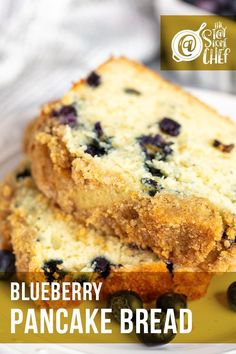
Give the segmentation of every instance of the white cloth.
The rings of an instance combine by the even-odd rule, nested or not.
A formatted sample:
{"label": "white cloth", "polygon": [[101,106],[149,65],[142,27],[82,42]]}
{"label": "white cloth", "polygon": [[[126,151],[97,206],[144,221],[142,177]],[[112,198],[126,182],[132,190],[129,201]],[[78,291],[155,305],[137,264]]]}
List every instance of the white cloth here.
{"label": "white cloth", "polygon": [[152,16],[152,0],[28,0],[0,0],[0,83],[1,131],[0,148],[3,159],[18,150],[25,121],[31,119],[38,111],[41,104],[61,96],[70,86],[72,82],[77,80],[91,69],[112,55],[126,55],[132,58],[145,61],[150,60],[156,53],[158,49],[158,28],[155,20]]}
{"label": "white cloth", "polygon": [[5,0],[0,2],[0,85],[8,84],[17,78],[26,69],[26,76],[32,74],[32,69],[40,76],[51,78],[56,71],[57,77],[64,76],[67,81],[76,79],[71,72],[73,71],[76,76],[82,71],[99,63],[112,54],[117,55],[124,54],[137,59],[144,60],[150,59],[157,49],[158,35],[155,22],[151,21],[144,10],[150,6],[151,0],[102,0]]}

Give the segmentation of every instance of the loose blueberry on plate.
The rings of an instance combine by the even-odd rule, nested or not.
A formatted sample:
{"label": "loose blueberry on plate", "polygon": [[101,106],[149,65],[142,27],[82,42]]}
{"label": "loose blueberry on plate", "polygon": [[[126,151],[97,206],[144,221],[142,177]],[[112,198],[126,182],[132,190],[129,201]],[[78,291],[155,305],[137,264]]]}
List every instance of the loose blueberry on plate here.
{"label": "loose blueberry on plate", "polygon": [[232,310],[236,312],[236,282],[233,282],[229,287],[227,291],[227,297],[229,305],[230,306]]}
{"label": "loose blueberry on plate", "polygon": [[168,333],[164,333],[164,329],[166,318],[166,317],[165,313],[159,313],[154,316],[157,316],[155,317],[160,319],[159,323],[155,323],[155,330],[159,329],[161,333],[151,333],[151,322],[150,313],[149,311],[148,324],[148,333],[140,332],[142,333],[136,333],[136,335],[139,341],[144,344],[148,346],[152,346],[166,344],[173,340],[176,335],[170,328],[167,332]]}
{"label": "loose blueberry on plate", "polygon": [[10,278],[15,272],[16,271],[15,264],[15,257],[13,253],[7,250],[0,250],[0,280],[6,280]]}
{"label": "loose blueberry on plate", "polygon": [[156,303],[156,307],[161,309],[165,312],[169,309],[174,309],[176,319],[177,318],[179,318],[180,313],[180,309],[188,308],[187,307],[187,297],[185,296],[186,295],[169,292],[162,295],[157,299]]}
{"label": "loose blueberry on plate", "polygon": [[133,318],[132,319],[135,323],[135,313],[136,309],[141,308],[143,308],[143,303],[140,297],[135,292],[131,291],[120,291],[115,293],[110,296],[107,302],[107,306],[112,309],[112,315],[116,322],[120,323],[120,315],[121,309],[128,309],[132,310],[133,314]]}

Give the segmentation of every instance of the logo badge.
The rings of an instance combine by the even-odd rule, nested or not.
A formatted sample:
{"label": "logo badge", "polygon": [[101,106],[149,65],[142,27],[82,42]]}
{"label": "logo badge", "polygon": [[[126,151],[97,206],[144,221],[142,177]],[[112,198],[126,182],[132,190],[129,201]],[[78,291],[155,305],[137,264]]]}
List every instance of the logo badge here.
{"label": "logo badge", "polygon": [[194,60],[200,56],[202,52],[203,48],[203,42],[201,36],[201,31],[207,26],[206,22],[204,22],[197,31],[189,30],[183,30],[178,32],[174,37],[172,41],[171,48],[172,46],[172,58],[177,62],[186,61],[190,61]]}
{"label": "logo badge", "polygon": [[214,15],[204,16],[189,16],[185,15],[181,16],[167,16],[165,15],[161,17],[161,27],[160,31],[161,37],[161,70],[236,70],[236,23],[230,18],[222,17]]}

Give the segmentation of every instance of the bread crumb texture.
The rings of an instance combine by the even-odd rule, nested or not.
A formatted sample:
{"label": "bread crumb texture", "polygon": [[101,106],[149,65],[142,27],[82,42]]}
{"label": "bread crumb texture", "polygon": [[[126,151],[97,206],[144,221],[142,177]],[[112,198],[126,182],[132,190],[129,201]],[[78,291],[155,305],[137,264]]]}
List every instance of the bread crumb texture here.
{"label": "bread crumb texture", "polygon": [[26,151],[32,163],[33,176],[39,189],[48,197],[56,201],[65,212],[72,214],[78,219],[108,233],[112,233],[129,242],[134,242],[142,248],[151,248],[161,259],[168,260],[185,265],[199,265],[208,262],[208,267],[220,267],[224,270],[235,266],[235,253],[236,169],[235,124],[180,89],[165,81],[155,73],[141,65],[124,58],[110,59],[85,79],[73,85],[72,89],[60,100],[44,106],[41,113],[26,139]]}
{"label": "bread crumb texture", "polygon": [[[159,259],[155,253],[149,250],[142,250],[134,244],[124,244],[115,236],[104,235],[84,226],[76,221],[73,217],[64,213],[44,196],[36,187],[30,175],[19,172],[8,177],[1,187],[0,191],[11,188],[11,199],[1,193],[1,204],[6,206],[4,211],[7,216],[4,220],[11,236],[11,241],[16,258],[18,277],[28,281],[93,281],[103,281],[102,297],[106,297],[113,292],[120,290],[133,290],[140,294],[144,301],[150,301],[154,299],[160,294],[170,290],[186,294],[189,299],[197,299],[206,293],[212,274],[196,269],[167,264]],[[43,306],[62,306],[60,302],[39,303]],[[74,305],[69,302],[62,305]],[[8,203],[3,203],[5,197]]]}

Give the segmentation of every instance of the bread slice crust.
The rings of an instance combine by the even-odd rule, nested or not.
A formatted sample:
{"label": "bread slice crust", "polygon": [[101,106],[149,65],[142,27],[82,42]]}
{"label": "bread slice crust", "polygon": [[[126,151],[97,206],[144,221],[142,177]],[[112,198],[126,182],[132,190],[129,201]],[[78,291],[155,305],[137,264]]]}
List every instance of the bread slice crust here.
{"label": "bread slice crust", "polygon": [[[84,150],[78,149],[71,143],[74,131],[51,117],[62,105],[69,105],[76,99],[86,101],[85,80],[80,80],[63,99],[44,106],[30,133],[26,140],[26,151],[32,163],[32,171],[38,188],[49,198],[53,199],[66,213],[73,214],[79,221],[103,230],[106,234],[111,232],[127,242],[134,242],[142,248],[151,248],[160,258],[188,266],[197,265],[206,269],[223,271],[233,269],[236,265],[235,249],[236,221],[234,214],[234,201],[230,191],[222,192],[209,183],[214,177],[213,164],[207,172],[207,162],[203,164],[205,171],[200,163],[197,172],[189,165],[183,172],[195,171],[196,186],[202,186],[203,191],[195,189],[190,176],[188,182],[178,183],[176,175],[170,179],[163,177],[154,179],[156,183],[165,186],[152,197],[141,190],[133,170],[121,165],[123,161],[128,164],[126,157],[113,165],[103,157],[92,156]],[[170,84],[142,65],[123,58],[112,59],[98,68],[96,72],[103,77],[106,72],[112,77],[112,71],[132,70],[132,77],[140,75],[141,79],[146,79],[147,85],[152,84],[167,92],[175,98],[175,104],[178,105],[178,101],[184,100],[184,104],[209,117],[209,125],[217,119],[218,128],[208,134],[213,139],[223,129],[227,130],[227,139],[231,139],[236,129],[235,124],[228,119],[220,116],[213,110],[177,87]],[[202,156],[212,153],[217,163],[228,169],[222,177],[225,181],[225,186],[233,183],[230,173],[236,157],[235,151],[224,153],[213,147],[207,135],[207,143],[193,162],[204,160]],[[187,154],[188,138],[187,132],[180,141],[176,140],[174,146],[178,144],[178,160],[182,150]],[[183,166],[188,163],[188,157],[180,164],[170,161],[168,165],[159,161],[155,162],[165,168],[174,164],[180,174]],[[112,115],[114,107],[109,105],[108,97],[103,98]],[[184,116],[182,104],[177,109],[179,117]],[[127,131],[131,132],[133,122],[128,123]],[[221,172],[217,170],[217,178],[221,178]],[[202,139],[199,132],[194,138]],[[173,191],[169,185],[174,183]],[[181,188],[176,193],[176,186]],[[194,153],[199,152],[196,146]],[[130,161],[134,163],[135,157]],[[209,170],[212,175],[208,177]],[[97,97],[92,93],[92,98]]]}
{"label": "bread slice crust", "polygon": [[[7,189],[11,190],[11,198],[7,197],[7,203],[4,202],[4,194],[1,194],[0,204],[5,206],[5,212],[6,218],[2,220],[9,233],[4,235],[12,245],[16,258],[17,273],[19,278],[27,282],[49,281],[44,265],[53,260],[61,260],[64,277],[61,281],[75,281],[75,275],[86,274],[91,274],[90,279],[103,282],[101,299],[105,298],[116,291],[125,290],[131,290],[137,292],[145,302],[149,302],[157,298],[161,294],[168,291],[172,291],[185,294],[191,300],[197,299],[205,295],[213,273],[203,272],[198,269],[174,266],[172,270],[151,251],[139,249],[134,245],[124,245],[116,236],[105,236],[80,224],[71,216],[64,213],[50,201],[37,189],[33,180],[30,176],[17,180],[16,173],[9,175],[1,186],[0,191]],[[96,255],[106,257],[111,264],[108,276],[95,276],[96,272],[91,269],[91,262]],[[39,306],[57,307],[77,305],[72,300],[65,303],[49,301],[48,302],[38,301]],[[18,170],[22,170],[23,164]]]}

